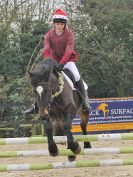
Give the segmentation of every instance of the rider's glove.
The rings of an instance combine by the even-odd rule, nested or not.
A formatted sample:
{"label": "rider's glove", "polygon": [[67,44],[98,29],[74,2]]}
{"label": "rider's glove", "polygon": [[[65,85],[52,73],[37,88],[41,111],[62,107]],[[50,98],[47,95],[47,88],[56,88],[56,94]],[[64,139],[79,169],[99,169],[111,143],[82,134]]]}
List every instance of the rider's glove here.
{"label": "rider's glove", "polygon": [[59,72],[61,72],[63,69],[64,65],[60,63],[59,62],[56,66],[56,70]]}

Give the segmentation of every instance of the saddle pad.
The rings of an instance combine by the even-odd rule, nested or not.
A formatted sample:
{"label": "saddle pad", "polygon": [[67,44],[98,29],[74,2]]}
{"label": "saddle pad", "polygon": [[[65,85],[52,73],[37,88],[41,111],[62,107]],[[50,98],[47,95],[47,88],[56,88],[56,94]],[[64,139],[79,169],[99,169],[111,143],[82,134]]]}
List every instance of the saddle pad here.
{"label": "saddle pad", "polygon": [[[76,90],[76,88],[75,88],[73,83],[71,79],[62,71],[60,72],[62,73],[64,77],[67,81],[71,87],[73,89],[71,90]],[[84,82],[84,79],[83,81],[85,90],[89,89],[88,88],[87,84]]]}

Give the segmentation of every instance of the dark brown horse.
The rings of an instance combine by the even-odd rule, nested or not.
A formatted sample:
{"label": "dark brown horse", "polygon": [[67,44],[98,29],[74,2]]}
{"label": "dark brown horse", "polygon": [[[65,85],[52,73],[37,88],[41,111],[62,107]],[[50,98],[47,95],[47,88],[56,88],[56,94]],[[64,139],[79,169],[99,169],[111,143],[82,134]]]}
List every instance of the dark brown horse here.
{"label": "dark brown horse", "polygon": [[[72,134],[71,129],[73,119],[77,113],[80,114],[81,118],[81,128],[84,135],[86,135],[88,131],[86,131],[89,115],[89,110],[85,111],[81,111],[82,100],[80,95],[77,91],[73,91],[73,90],[68,82],[63,76],[62,73],[57,72],[56,68],[57,62],[51,59],[46,59],[48,60],[43,60],[39,65],[34,67],[34,69],[30,72],[29,73],[29,77],[35,93],[37,104],[39,109],[39,113],[40,117],[44,120],[45,123],[44,123],[46,134],[48,141],[48,146],[49,154],[53,156],[59,155],[58,154],[58,148],[53,138],[54,135],[58,136],[59,135],[66,135],[67,137],[67,148],[72,150],[74,154],[79,154],[81,150],[80,146],[79,145],[77,141],[76,143]],[[91,147],[90,142],[84,142],[84,148],[89,148]],[[69,160],[73,160],[77,157],[75,156],[69,156]]]}

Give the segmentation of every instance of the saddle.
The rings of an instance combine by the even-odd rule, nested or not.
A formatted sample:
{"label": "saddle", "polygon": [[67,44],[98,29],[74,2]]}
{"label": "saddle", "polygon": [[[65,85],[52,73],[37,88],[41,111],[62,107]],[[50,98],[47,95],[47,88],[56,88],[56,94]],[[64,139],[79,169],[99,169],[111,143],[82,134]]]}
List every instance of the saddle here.
{"label": "saddle", "polygon": [[[65,78],[68,82],[70,86],[71,86],[73,90],[75,90],[79,91],[79,89],[76,82],[73,74],[72,71],[67,68],[64,68],[62,71],[62,73],[65,73],[63,74]],[[84,79],[83,82],[85,90],[89,89],[88,88],[87,84],[84,82]]]}
{"label": "saddle", "polygon": [[[75,89],[76,91],[77,87],[76,82],[73,74],[72,71],[67,68],[65,68],[64,70],[63,68],[63,73],[66,73],[64,74],[63,74],[66,80],[67,80],[70,85],[71,85],[70,82],[71,81],[73,85],[72,87],[74,91]],[[65,77],[66,74],[68,76],[69,80]]]}

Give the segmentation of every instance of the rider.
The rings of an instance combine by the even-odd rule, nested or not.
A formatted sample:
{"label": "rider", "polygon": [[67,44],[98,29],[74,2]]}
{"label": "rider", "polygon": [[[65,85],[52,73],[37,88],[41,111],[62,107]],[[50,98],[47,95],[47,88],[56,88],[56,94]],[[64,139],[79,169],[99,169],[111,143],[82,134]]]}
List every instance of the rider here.
{"label": "rider", "polygon": [[[82,110],[87,110],[91,108],[90,105],[90,103],[84,87],[83,81],[80,76],[79,72],[75,64],[75,62],[77,59],[77,54],[74,50],[74,35],[72,31],[66,26],[68,20],[68,16],[66,12],[60,9],[57,9],[53,15],[53,28],[48,31],[45,36],[44,43],[44,47],[42,51],[42,55],[45,59],[49,58],[53,58],[55,60],[59,62],[57,70],[61,70],[64,68],[68,68],[73,73],[78,89],[80,92],[82,96],[83,102],[82,106]],[[25,111],[26,115],[28,113],[34,113],[35,106],[32,106],[29,110]]]}

